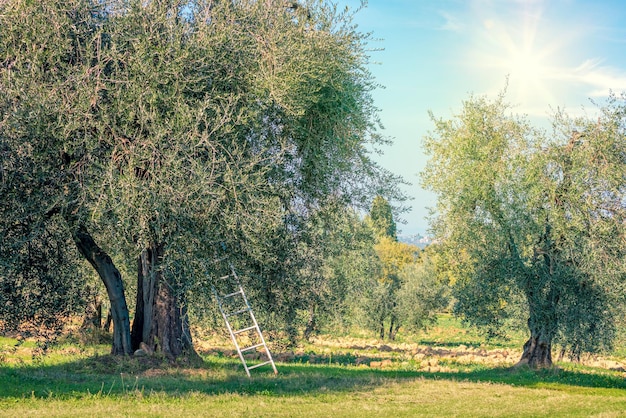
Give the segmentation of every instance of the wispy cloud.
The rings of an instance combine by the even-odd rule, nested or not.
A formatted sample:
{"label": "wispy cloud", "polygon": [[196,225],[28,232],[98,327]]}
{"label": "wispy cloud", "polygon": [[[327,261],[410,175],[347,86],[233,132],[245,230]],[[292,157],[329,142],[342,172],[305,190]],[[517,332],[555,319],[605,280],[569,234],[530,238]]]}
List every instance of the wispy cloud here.
{"label": "wispy cloud", "polygon": [[455,16],[448,12],[444,11],[439,11],[439,15],[444,19],[444,23],[438,28],[439,30],[457,32],[461,32],[465,26],[461,20],[461,19]]}
{"label": "wispy cloud", "polygon": [[587,98],[598,97],[606,97],[611,91],[616,92],[626,92],[626,70],[624,69],[608,65],[604,65],[605,60],[600,58],[591,58],[584,61],[577,66],[571,67],[562,66],[556,67],[548,67],[542,74],[543,82],[547,84],[553,83],[560,83],[566,86],[570,86],[570,89],[578,91]]}
{"label": "wispy cloud", "polygon": [[563,79],[570,79],[575,82],[588,86],[588,94],[592,97],[600,97],[608,95],[609,91],[626,92],[626,70],[601,64],[603,60],[597,58],[595,59],[589,59],[585,61],[577,67],[563,73]]}

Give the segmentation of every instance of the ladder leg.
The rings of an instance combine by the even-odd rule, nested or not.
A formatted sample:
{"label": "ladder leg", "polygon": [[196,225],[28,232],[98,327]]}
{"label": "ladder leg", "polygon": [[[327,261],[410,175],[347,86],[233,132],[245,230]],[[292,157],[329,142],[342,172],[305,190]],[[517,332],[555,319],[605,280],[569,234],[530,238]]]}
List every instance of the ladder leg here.
{"label": "ladder leg", "polygon": [[271,364],[274,374],[278,374],[278,372],[273,359],[270,351],[268,347],[267,346],[266,342],[254,315],[252,311],[250,309],[249,313],[256,327],[256,330],[263,346],[265,350],[265,352],[268,358],[268,363]]}
{"label": "ladder leg", "polygon": [[222,304],[221,298],[218,293],[216,288],[213,286],[212,290],[216,298],[220,312],[222,316],[232,341],[235,347],[239,357],[244,367],[244,369],[248,377],[250,377],[250,373],[245,359],[242,353],[239,345],[237,340]]}

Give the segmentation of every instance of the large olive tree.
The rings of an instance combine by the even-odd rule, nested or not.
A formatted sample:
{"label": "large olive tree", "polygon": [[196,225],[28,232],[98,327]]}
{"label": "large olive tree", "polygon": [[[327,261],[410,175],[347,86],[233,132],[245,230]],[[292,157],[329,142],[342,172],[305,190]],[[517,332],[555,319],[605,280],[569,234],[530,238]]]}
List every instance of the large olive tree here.
{"label": "large olive tree", "polygon": [[[96,1],[86,0],[35,2],[15,0],[0,3],[2,32],[0,53],[2,166],[3,184],[12,194],[11,204],[3,206],[4,228],[25,219],[24,212],[40,223],[59,215],[80,252],[98,271],[108,289],[115,320],[114,353],[129,353],[142,341],[173,357],[193,348],[186,324],[187,303],[197,296],[211,270],[211,261],[217,248],[227,248],[239,263],[252,272],[250,285],[265,289],[269,299],[291,293],[290,269],[308,261],[293,250],[303,238],[303,225],[331,199],[344,206],[367,203],[373,190],[394,192],[395,178],[371,162],[366,145],[381,142],[370,92],[374,85],[366,69],[365,36],[355,31],[348,14],[325,2],[310,2],[289,8],[281,1]],[[137,295],[132,340],[121,277],[108,254],[137,267]],[[29,193],[13,193],[26,187]]]}

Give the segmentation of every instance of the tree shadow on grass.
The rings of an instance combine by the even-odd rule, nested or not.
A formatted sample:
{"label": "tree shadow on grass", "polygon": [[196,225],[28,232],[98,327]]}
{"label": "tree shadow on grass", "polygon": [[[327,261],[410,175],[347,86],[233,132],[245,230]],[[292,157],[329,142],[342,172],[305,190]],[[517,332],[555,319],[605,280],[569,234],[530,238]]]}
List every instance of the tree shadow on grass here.
{"label": "tree shadow on grass", "polygon": [[626,379],[614,373],[594,373],[557,369],[535,371],[525,367],[518,368],[477,366],[468,371],[454,372],[428,372],[396,368],[375,369],[364,366],[349,366],[334,364],[331,356],[317,364],[299,363],[278,363],[279,374],[275,376],[268,365],[253,371],[249,379],[237,359],[222,357],[210,357],[204,361],[193,364],[169,365],[165,359],[156,357],[140,358],[125,358],[106,355],[86,358],[60,364],[0,365],[0,398],[19,397],[41,397],[79,398],[87,396],[144,396],[156,393],[177,396],[195,393],[212,395],[225,394],[259,394],[279,396],[370,390],[390,383],[414,380],[438,380],[500,383],[519,387],[538,388],[571,386],[589,388],[609,388],[626,389]]}

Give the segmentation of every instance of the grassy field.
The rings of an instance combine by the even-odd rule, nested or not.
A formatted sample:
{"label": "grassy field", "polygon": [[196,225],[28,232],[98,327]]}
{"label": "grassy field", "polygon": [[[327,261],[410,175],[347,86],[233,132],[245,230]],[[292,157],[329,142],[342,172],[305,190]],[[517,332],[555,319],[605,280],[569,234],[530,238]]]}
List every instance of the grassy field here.
{"label": "grassy field", "polygon": [[247,377],[225,341],[214,338],[196,342],[203,361],[171,365],[158,356],[138,358],[118,358],[107,355],[108,346],[82,346],[76,343],[58,344],[44,351],[33,342],[0,337],[0,416],[22,417],[27,416],[238,416],[256,417],[261,416],[356,416],[592,416],[611,417],[626,416],[626,377],[623,358],[596,359],[583,365],[562,362],[553,370],[536,371],[512,367],[519,356],[519,341],[497,341],[486,344],[479,335],[464,329],[454,319],[443,317],[439,325],[427,333],[390,344],[362,337],[332,338],[324,335],[292,352],[277,353],[279,373],[276,377],[269,367],[254,370],[252,378]]}

